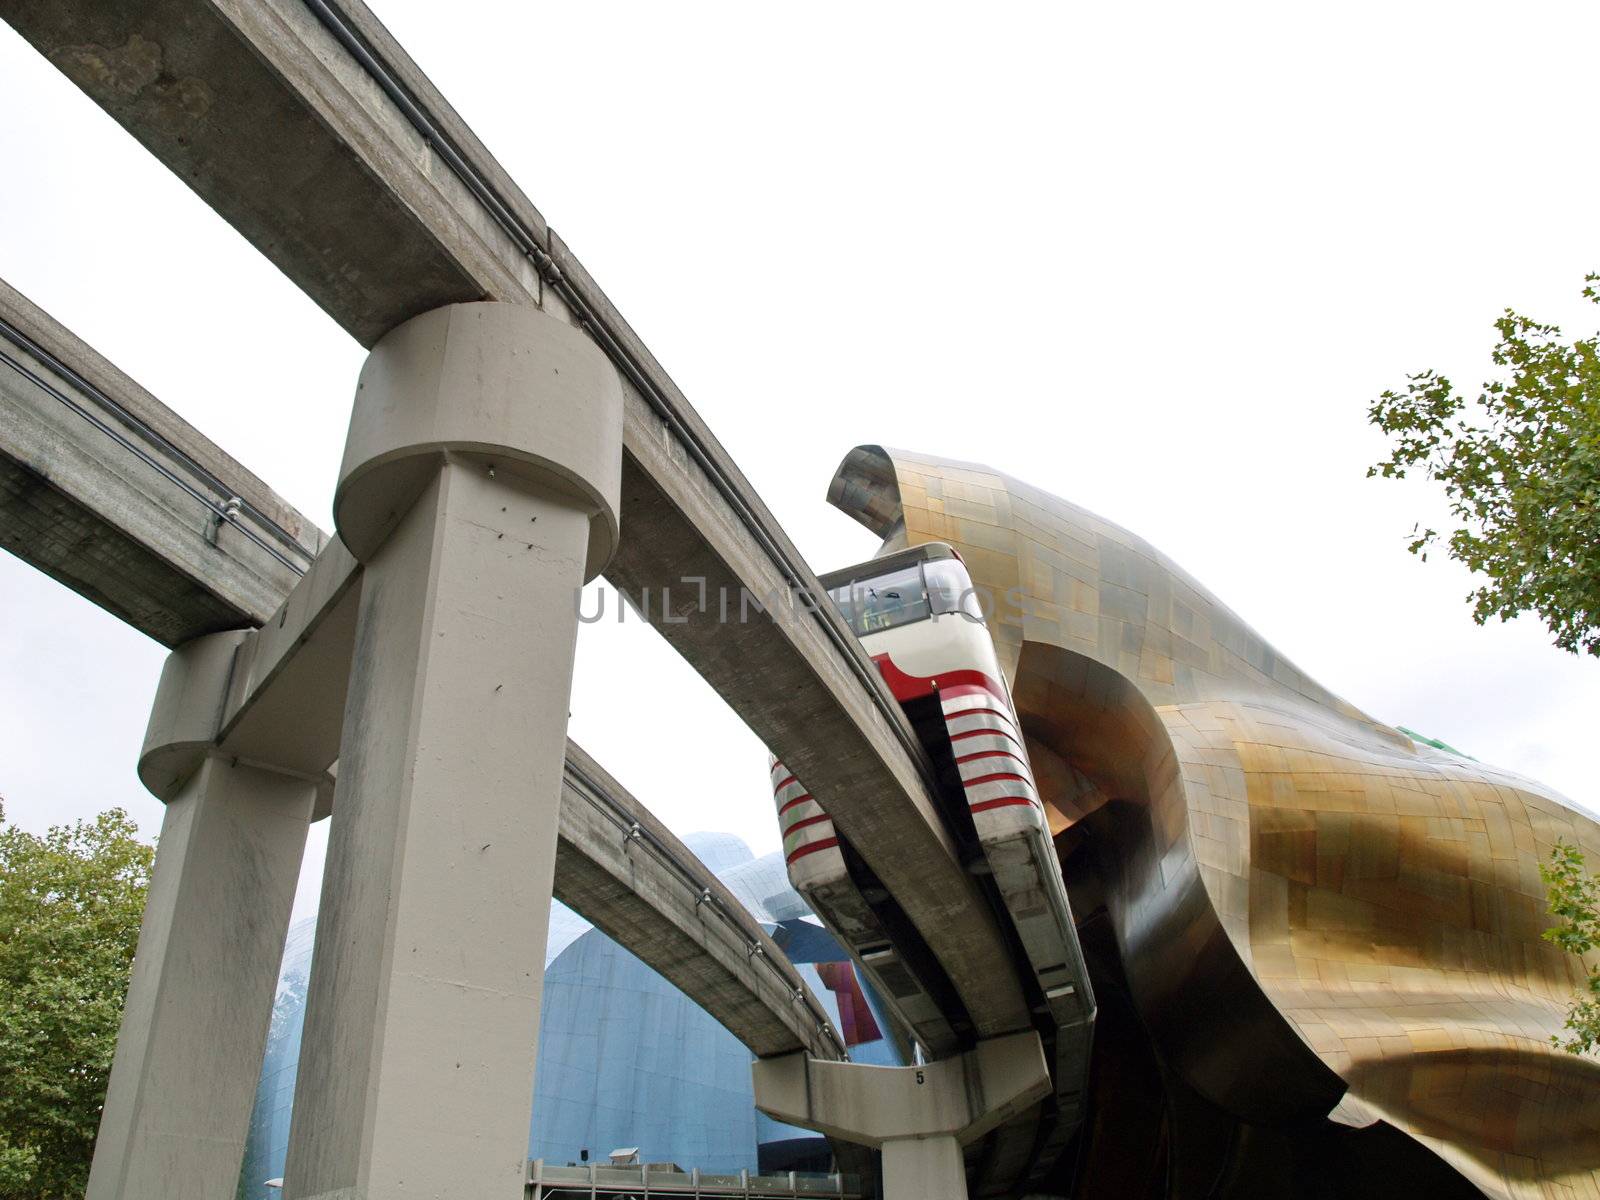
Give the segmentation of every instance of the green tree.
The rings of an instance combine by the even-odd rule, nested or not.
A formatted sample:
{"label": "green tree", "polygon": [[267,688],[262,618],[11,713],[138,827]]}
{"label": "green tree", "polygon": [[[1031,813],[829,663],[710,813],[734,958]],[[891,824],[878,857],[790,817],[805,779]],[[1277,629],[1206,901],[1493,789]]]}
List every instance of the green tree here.
{"label": "green tree", "polygon": [[[1499,336],[1491,357],[1498,372],[1470,401],[1457,393],[1450,379],[1431,370],[1410,376],[1403,392],[1385,391],[1369,409],[1369,420],[1393,439],[1390,457],[1369,469],[1368,475],[1402,478],[1415,468],[1442,486],[1457,526],[1443,539],[1449,554],[1483,579],[1469,597],[1477,622],[1537,612],[1563,650],[1600,654],[1600,334],[1566,344],[1558,326],[1538,323],[1509,309],[1494,323]],[[1563,921],[1543,936],[1581,958],[1600,947],[1600,880],[1587,872],[1579,849],[1559,841],[1541,870],[1551,911]],[[1600,968],[1587,968],[1586,986],[1573,1000],[1566,1019],[1566,1035],[1551,1042],[1576,1055],[1600,1049]],[[1415,532],[1409,549],[1424,558],[1441,536],[1431,527]],[[1582,295],[1600,304],[1600,275],[1590,274]]]}
{"label": "green tree", "polygon": [[[1566,344],[1557,326],[1538,323],[1509,309],[1494,323],[1500,337],[1492,354],[1500,375],[1484,383],[1474,399],[1462,397],[1448,378],[1431,370],[1410,376],[1404,391],[1385,391],[1369,410],[1369,419],[1393,439],[1391,456],[1368,470],[1368,476],[1403,477],[1415,469],[1442,485],[1457,525],[1443,540],[1449,555],[1484,579],[1469,597],[1478,623],[1531,611],[1540,615],[1562,649],[1600,656],[1600,541],[1595,524],[1600,505],[1600,334]],[[1411,552],[1423,555],[1441,540],[1438,530],[1414,530]],[[1589,275],[1583,295],[1600,304],[1599,276]]]}
{"label": "green tree", "polygon": [[125,812],[114,808],[91,821],[53,828],[40,837],[6,824],[0,806],[0,1200],[52,1200],[83,1195],[105,1093],[147,889],[153,850],[136,838],[136,827]]}
{"label": "green tree", "polygon": [[[1562,924],[1545,931],[1543,936],[1580,958],[1600,948],[1600,880],[1586,871],[1584,856],[1578,848],[1558,840],[1547,863],[1540,866],[1540,873],[1548,891],[1549,911],[1562,919]],[[1552,1043],[1574,1054],[1584,1054],[1600,1047],[1600,966],[1589,966],[1585,987],[1572,1002],[1565,1023],[1568,1037],[1552,1037]]]}

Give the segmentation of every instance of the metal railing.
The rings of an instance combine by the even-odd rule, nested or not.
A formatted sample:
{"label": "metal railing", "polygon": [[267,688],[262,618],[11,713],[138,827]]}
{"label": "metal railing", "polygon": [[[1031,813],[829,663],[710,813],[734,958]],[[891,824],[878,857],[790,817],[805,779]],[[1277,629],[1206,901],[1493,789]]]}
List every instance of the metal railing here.
{"label": "metal railing", "polygon": [[787,1197],[796,1200],[831,1198],[838,1200],[860,1200],[862,1193],[857,1177],[837,1174],[828,1175],[793,1172],[782,1174],[708,1174],[696,1168],[687,1172],[646,1165],[622,1166],[592,1163],[581,1166],[555,1166],[538,1159],[528,1162],[527,1193],[529,1200],[597,1200],[601,1197],[644,1199],[651,1197],[725,1197],[758,1200]]}

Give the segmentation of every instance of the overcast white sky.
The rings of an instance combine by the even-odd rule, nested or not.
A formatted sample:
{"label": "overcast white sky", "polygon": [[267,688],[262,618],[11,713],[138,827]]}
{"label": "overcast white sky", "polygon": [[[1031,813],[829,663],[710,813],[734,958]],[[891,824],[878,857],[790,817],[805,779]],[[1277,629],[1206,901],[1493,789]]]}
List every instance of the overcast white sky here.
{"label": "overcast white sky", "polygon": [[[592,271],[697,406],[818,570],[867,556],[874,540],[822,500],[828,477],[849,446],[870,440],[985,462],[1116,519],[1169,553],[1312,675],[1370,712],[1542,780],[1591,807],[1600,664],[1558,653],[1535,621],[1478,628],[1469,617],[1465,573],[1404,551],[1412,521],[1439,517],[1427,488],[1362,478],[1384,447],[1363,414],[1376,393],[1429,365],[1471,384],[1486,371],[1492,321],[1508,303],[1586,335],[1600,319],[1578,296],[1584,271],[1600,267],[1592,55],[1600,25],[1595,4],[1092,5],[563,4],[378,0],[374,7]],[[0,25],[0,274],[97,347],[325,527],[361,349],[16,35]],[[0,559],[0,789],[10,817],[32,830],[123,804],[154,834],[161,814],[132,772],[164,650],[11,558]],[[676,830],[727,829],[761,852],[778,846],[760,746],[648,628],[607,623],[583,630],[571,732]]]}

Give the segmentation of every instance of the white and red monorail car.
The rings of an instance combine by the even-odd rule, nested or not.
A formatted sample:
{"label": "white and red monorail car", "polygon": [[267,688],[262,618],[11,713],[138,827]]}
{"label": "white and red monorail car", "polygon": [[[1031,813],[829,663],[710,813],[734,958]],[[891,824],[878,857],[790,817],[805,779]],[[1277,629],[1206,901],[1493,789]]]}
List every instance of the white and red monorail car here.
{"label": "white and red monorail car", "polygon": [[[906,713],[936,770],[943,819],[969,871],[990,881],[984,885],[1005,911],[1055,1031],[1058,1132],[1047,1141],[1062,1141],[1078,1123],[1094,1004],[1051,835],[1009,691],[969,575],[955,550],[941,543],[927,543],[822,576],[821,581]],[[772,777],[790,880],[872,973],[930,1056],[946,1054],[956,1038],[912,963],[903,961],[870,897],[876,889],[825,811],[794,774],[774,760]]]}

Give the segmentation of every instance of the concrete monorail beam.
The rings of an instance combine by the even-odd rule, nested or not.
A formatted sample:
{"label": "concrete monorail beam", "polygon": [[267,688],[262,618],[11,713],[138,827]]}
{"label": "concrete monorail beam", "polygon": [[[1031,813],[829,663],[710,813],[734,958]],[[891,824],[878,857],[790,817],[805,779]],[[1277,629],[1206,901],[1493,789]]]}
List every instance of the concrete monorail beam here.
{"label": "concrete monorail beam", "polygon": [[216,631],[257,626],[273,611],[324,543],[323,533],[232,458],[22,295],[0,280],[0,545],[169,648]]}

